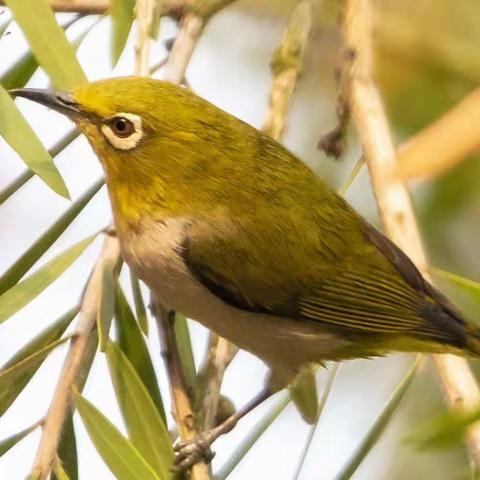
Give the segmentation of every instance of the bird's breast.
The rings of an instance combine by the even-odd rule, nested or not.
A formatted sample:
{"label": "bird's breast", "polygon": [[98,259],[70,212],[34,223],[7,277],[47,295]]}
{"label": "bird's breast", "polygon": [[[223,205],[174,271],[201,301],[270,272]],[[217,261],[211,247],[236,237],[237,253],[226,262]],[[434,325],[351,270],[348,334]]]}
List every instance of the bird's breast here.
{"label": "bird's breast", "polygon": [[144,281],[164,306],[181,312],[188,317],[199,321],[208,328],[231,341],[240,347],[258,356],[278,372],[289,372],[287,376],[298,370],[302,364],[331,358],[332,353],[339,347],[339,340],[330,334],[321,330],[312,322],[304,322],[241,310],[226,303],[216,296],[200,283],[190,272],[182,257],[182,247],[188,234],[189,219],[181,218],[170,218],[159,221],[144,222],[136,229],[119,235],[123,253],[125,260],[140,279]]}

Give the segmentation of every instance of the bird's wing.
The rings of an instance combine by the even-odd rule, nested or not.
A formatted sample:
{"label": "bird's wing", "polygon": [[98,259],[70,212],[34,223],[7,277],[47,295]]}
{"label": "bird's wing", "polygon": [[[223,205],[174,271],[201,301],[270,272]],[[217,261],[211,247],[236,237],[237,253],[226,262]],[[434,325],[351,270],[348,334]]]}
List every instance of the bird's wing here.
{"label": "bird's wing", "polygon": [[[304,278],[299,278],[294,265],[288,265],[289,277],[287,283],[277,283],[275,272],[270,279],[265,279],[265,268],[257,268],[261,258],[252,258],[245,243],[231,241],[223,249],[213,235],[190,235],[184,246],[183,253],[186,264],[197,280],[223,301],[239,309],[285,317],[297,320],[310,320],[318,322],[328,328],[337,328],[346,333],[408,334],[431,340],[463,344],[465,340],[464,322],[443,296],[427,283],[409,258],[392,242],[365,222],[360,219],[364,243],[352,260],[347,256],[337,258],[337,262],[317,271],[313,276],[303,273]],[[276,265],[289,262],[286,257],[276,259]],[[323,262],[325,258],[310,258],[311,264]],[[228,255],[221,255],[225,248],[229,248]],[[263,256],[268,257],[269,253],[265,251]]]}

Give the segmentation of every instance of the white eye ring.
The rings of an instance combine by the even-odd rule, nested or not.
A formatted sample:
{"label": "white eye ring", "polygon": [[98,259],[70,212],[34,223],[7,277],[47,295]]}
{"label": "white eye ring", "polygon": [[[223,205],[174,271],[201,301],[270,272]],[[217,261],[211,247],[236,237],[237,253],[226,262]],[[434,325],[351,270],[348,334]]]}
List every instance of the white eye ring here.
{"label": "white eye ring", "polygon": [[[141,117],[135,114],[121,112],[106,120],[106,122],[100,126],[102,132],[110,144],[115,148],[126,151],[135,148],[143,136],[142,120]],[[131,130],[130,135],[128,130],[126,131],[127,135],[123,137],[119,132],[115,132],[113,126],[113,122],[117,120],[121,120],[124,119],[127,127]]]}

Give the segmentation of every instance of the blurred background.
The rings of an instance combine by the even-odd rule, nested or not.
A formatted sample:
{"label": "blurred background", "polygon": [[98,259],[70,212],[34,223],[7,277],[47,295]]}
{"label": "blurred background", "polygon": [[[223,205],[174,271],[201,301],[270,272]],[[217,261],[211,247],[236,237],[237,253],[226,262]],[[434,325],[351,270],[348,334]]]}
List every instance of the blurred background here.
{"label": "blurred background", "polygon": [[[480,3],[476,0],[377,0],[375,24],[376,74],[396,142],[400,143],[445,112],[480,83],[478,48],[480,41]],[[265,116],[271,79],[269,64],[296,1],[290,0],[240,0],[213,18],[199,43],[186,74],[189,84],[197,94],[260,129]],[[293,102],[283,143],[313,168],[327,182],[337,188],[345,182],[360,154],[353,130],[348,132],[348,151],[339,161],[333,161],[315,148],[321,135],[334,128],[337,86],[333,75],[339,61],[338,0],[314,1],[314,25],[302,72]],[[333,479],[361,441],[414,357],[407,355],[391,355],[385,358],[347,362],[340,368],[300,477],[304,480]],[[436,179],[412,184],[415,207],[431,265],[479,280],[480,161],[475,155]],[[468,460],[463,447],[421,452],[404,438],[422,420],[444,409],[441,391],[430,363],[420,371],[386,432],[355,475],[355,479],[468,479]],[[0,363],[77,301],[102,242],[98,239],[58,281],[11,319],[0,325]],[[69,204],[35,178],[0,208],[0,272],[7,268]],[[290,405],[231,475],[233,480],[265,478],[291,480],[309,428]],[[97,22],[80,45],[77,55],[90,80],[133,72],[133,32],[118,65],[111,71],[109,18],[86,17],[75,22],[66,33],[73,40]],[[66,350],[63,346],[49,357],[39,372],[0,421],[0,439],[41,418],[48,406]],[[85,139],[79,138],[59,156],[57,163],[71,193],[76,199],[102,172]],[[239,408],[259,390],[267,371],[262,362],[241,351],[227,371],[222,390]],[[104,188],[38,264],[42,265],[73,242],[107,225],[111,214]],[[118,426],[122,424],[103,355],[98,355],[83,393]],[[66,120],[42,107],[20,100],[17,104],[45,145],[50,146],[71,127]],[[20,479],[29,473],[39,436],[36,431],[0,459],[0,478]],[[113,479],[92,445],[79,418],[75,418],[81,478]],[[363,169],[345,196],[372,224],[380,225],[366,169]],[[214,472],[272,403],[268,402],[241,421],[236,429],[215,443]],[[20,31],[14,24],[0,40],[0,74],[8,69],[28,48]],[[25,169],[24,165],[0,137],[0,190]],[[173,38],[178,28],[172,20],[162,19],[160,37],[152,49],[152,65],[166,56],[165,40]],[[157,338],[154,330],[148,338],[165,401],[170,396]],[[198,323],[190,322],[195,358],[200,363],[205,351],[207,332]],[[472,318],[480,320],[478,304],[443,285],[445,289]],[[27,85],[37,87],[48,86],[48,78],[38,70]],[[320,393],[325,383],[326,371],[317,373]],[[0,22],[8,19],[8,10],[0,6]],[[59,23],[70,21],[72,14],[58,14]],[[162,78],[161,70],[153,76]]]}

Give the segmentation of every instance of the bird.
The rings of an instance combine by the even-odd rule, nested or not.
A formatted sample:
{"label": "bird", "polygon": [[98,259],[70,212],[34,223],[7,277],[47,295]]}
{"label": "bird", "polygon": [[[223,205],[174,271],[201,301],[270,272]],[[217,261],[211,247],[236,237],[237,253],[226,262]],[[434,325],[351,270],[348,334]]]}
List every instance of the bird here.
{"label": "bird", "polygon": [[166,308],[179,311],[263,360],[271,371],[264,390],[244,408],[193,441],[178,444],[176,463],[181,470],[210,455],[210,443],[234,426],[239,419],[275,391],[292,384],[302,370],[312,364],[384,355],[392,351],[450,353],[473,357],[480,354],[480,329],[467,319],[444,296],[426,280],[403,251],[359,215],[340,195],[318,177],[307,165],[274,139],[196,95],[191,90],[160,80],[134,76],[106,79],[84,84],[68,92],[37,89],[11,90],[12,97],[24,97],[66,115],[88,139],[104,170],[117,235],[124,260]]}

